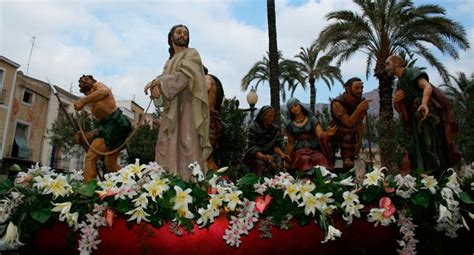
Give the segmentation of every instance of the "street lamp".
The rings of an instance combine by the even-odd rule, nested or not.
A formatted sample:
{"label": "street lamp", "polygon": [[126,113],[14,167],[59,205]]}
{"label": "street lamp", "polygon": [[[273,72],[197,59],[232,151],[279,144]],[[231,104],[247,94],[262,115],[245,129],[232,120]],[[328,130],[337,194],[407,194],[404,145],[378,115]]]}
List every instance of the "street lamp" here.
{"label": "street lamp", "polygon": [[248,103],[250,107],[249,109],[251,113],[251,121],[253,120],[254,116],[255,106],[258,100],[258,96],[256,92],[256,88],[255,90],[253,86],[252,87],[246,98]]}

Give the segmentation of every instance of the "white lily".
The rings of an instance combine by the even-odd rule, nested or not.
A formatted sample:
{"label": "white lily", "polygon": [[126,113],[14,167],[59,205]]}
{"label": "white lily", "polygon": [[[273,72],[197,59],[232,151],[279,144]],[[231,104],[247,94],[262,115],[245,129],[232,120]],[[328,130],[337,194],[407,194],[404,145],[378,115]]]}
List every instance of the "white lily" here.
{"label": "white lily", "polygon": [[325,240],[321,241],[321,243],[325,243],[330,240],[335,240],[336,237],[340,237],[342,234],[343,233],[339,230],[335,228],[331,225],[329,225],[327,234],[325,238]]}
{"label": "white lily", "polygon": [[224,197],[226,195],[220,194],[211,194],[209,204],[211,208],[215,209],[219,209],[220,206],[222,206],[222,201],[223,203]]}
{"label": "white lily", "polygon": [[189,210],[187,205],[183,205],[185,206],[182,206],[176,209],[178,213],[179,216],[182,217],[189,219],[192,219],[194,216]]}
{"label": "white lily", "polygon": [[383,181],[384,177],[384,173],[382,173],[382,170],[387,168],[382,168],[380,169],[376,169],[373,171],[369,173],[365,174],[366,177],[363,182],[363,185],[371,186],[372,185],[376,186],[379,185],[379,182]]}
{"label": "white lily", "polygon": [[219,211],[214,208],[211,207],[211,205],[207,205],[209,206],[205,209],[203,208],[198,209],[198,212],[201,216],[197,221],[196,223],[198,224],[199,228],[201,228],[205,226],[209,223],[213,223],[214,222],[214,218],[218,216],[219,215]]}
{"label": "white lily", "polygon": [[330,179],[337,177],[337,175],[327,170],[326,167],[317,165],[318,166],[314,166],[314,168],[319,169],[321,173],[322,176],[324,177],[329,176]]}
{"label": "white lily", "polygon": [[284,198],[287,194],[293,203],[294,202],[300,199],[301,197],[300,189],[300,185],[297,183],[289,183],[291,184],[287,185],[284,194]]}
{"label": "white lily", "polygon": [[229,167],[227,166],[225,167],[223,167],[217,170],[216,172],[219,173],[223,173],[227,171]]}
{"label": "white lily", "polygon": [[73,192],[71,187],[67,182],[66,177],[62,175],[58,175],[55,179],[50,180],[49,190],[53,195],[54,200],[56,197],[60,196],[65,196]]}
{"label": "white lily", "polygon": [[194,176],[199,183],[205,179],[203,173],[199,164],[196,160],[194,163],[189,164],[188,168],[192,171],[192,176]]}
{"label": "white lily", "polygon": [[146,168],[145,167],[144,165],[140,165],[139,159],[136,159],[135,162],[135,164],[131,164],[126,167],[131,174],[135,175],[140,178],[141,178],[142,174],[142,170]]}
{"label": "white lily", "polygon": [[427,178],[423,178],[423,180],[421,182],[426,186],[421,189],[429,189],[432,194],[436,194],[436,189],[438,182],[434,177],[435,176],[428,176]]}
{"label": "white lily", "polygon": [[355,190],[351,190],[353,191],[345,191],[342,196],[343,196],[344,200],[345,201],[341,204],[341,208],[347,207],[352,205],[359,204],[359,198],[357,194],[356,195]]}
{"label": "white lily", "polygon": [[339,182],[341,185],[348,186],[354,186],[355,184],[353,182],[353,178],[354,177],[350,176],[344,179]]}
{"label": "white lily", "polygon": [[312,214],[314,216],[316,212],[315,213],[316,208],[321,208],[321,206],[320,202],[315,196],[308,192],[305,192],[303,196],[303,202],[299,204],[299,207],[305,206],[305,214],[308,215]]}
{"label": "white lily", "polygon": [[379,223],[383,226],[388,226],[390,223],[395,222],[395,219],[393,215],[392,215],[389,217],[385,217],[383,213],[384,213],[385,209],[383,208],[372,208],[369,213],[367,219],[367,221],[371,222],[375,222],[375,226],[377,226]]}
{"label": "white lily", "polygon": [[451,220],[452,219],[452,215],[451,213],[444,205],[440,204],[439,207],[439,216],[437,220],[437,222],[444,221],[447,219],[447,220]]}
{"label": "white lily", "polygon": [[451,188],[458,196],[460,192],[462,192],[461,188],[460,190],[460,185],[458,180],[458,176],[454,169],[451,168],[447,170],[449,171],[447,172],[451,171],[452,173],[452,175],[448,177],[448,181],[446,184],[446,186],[450,188]]}
{"label": "white lily", "polygon": [[335,201],[333,200],[335,199],[331,198],[333,194],[334,193],[330,192],[325,194],[321,193],[316,193],[315,197],[319,200],[322,205],[326,205]]}
{"label": "white lily", "polygon": [[231,191],[225,195],[224,201],[228,202],[227,207],[232,211],[234,211],[238,203],[240,205],[244,203],[240,200],[239,195],[241,195],[243,192],[239,190],[235,191],[231,190],[233,191]]}
{"label": "white lily", "polygon": [[309,193],[313,191],[316,187],[312,182],[308,180],[309,181],[303,182],[304,183],[300,184],[299,189],[300,187],[300,192],[301,194],[305,194],[305,193],[309,192]]}
{"label": "white lily", "polygon": [[138,207],[136,208],[131,210],[125,213],[128,215],[132,215],[130,219],[127,220],[130,221],[136,220],[139,225],[143,219],[145,221],[150,221],[145,217],[149,216],[149,214],[145,212],[143,208],[142,207]]}
{"label": "white lily", "polygon": [[19,241],[19,239],[18,228],[10,221],[7,227],[6,233],[5,234],[2,238],[1,241],[2,241],[6,244],[14,249],[24,244]]}
{"label": "white lily", "polygon": [[141,208],[146,209],[148,205],[147,193],[142,193],[140,196],[133,200],[135,207],[143,207]]}
{"label": "white lily", "polygon": [[174,186],[174,188],[176,192],[175,203],[173,207],[174,210],[176,210],[181,207],[185,206],[186,208],[189,203],[192,203],[192,196],[188,195],[193,191],[189,188],[184,191],[178,186]]}
{"label": "white lily", "polygon": [[155,200],[157,196],[161,198],[162,198],[163,193],[167,191],[170,188],[168,184],[169,180],[166,178],[162,179],[158,178],[151,181],[151,182],[144,185],[143,186],[144,189],[148,191],[148,195],[151,197],[154,202],[156,202],[156,200]]}
{"label": "white lily", "polygon": [[70,213],[69,212],[71,208],[72,204],[71,202],[65,202],[63,203],[52,203],[55,207],[51,210],[54,212],[60,212],[62,214]]}

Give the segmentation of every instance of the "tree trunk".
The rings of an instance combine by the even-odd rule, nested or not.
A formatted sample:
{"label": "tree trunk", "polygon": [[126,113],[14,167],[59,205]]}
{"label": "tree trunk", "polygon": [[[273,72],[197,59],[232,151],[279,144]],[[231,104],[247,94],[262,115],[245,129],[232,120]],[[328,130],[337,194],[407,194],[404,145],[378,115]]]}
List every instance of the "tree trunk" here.
{"label": "tree trunk", "polygon": [[378,64],[375,72],[376,76],[379,80],[379,93],[380,101],[379,122],[377,126],[379,137],[379,149],[381,157],[381,162],[382,166],[387,167],[390,173],[398,173],[398,160],[400,152],[397,148],[399,147],[395,133],[395,124],[393,118],[392,96],[393,90],[392,88],[393,78],[388,77],[383,71],[383,64]]}
{"label": "tree trunk", "polygon": [[279,76],[278,63],[278,55],[277,38],[276,23],[275,4],[275,0],[267,0],[267,17],[268,25],[269,47],[269,68],[270,78],[269,82],[270,84],[271,102],[271,106],[276,110],[277,114],[277,120],[279,123],[280,109],[280,101],[279,95],[280,89],[278,77]]}
{"label": "tree trunk", "polygon": [[315,80],[314,78],[309,78],[310,90],[310,108],[313,113],[314,116],[316,112],[315,105],[316,95]]}

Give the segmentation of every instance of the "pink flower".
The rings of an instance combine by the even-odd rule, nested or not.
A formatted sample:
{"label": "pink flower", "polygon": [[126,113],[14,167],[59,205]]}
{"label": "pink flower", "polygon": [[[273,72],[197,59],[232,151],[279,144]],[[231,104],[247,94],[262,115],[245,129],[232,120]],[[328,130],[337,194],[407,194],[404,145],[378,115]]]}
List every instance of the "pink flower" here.
{"label": "pink flower", "polygon": [[99,195],[101,201],[105,198],[111,196],[113,196],[117,193],[115,192],[111,189],[107,189],[106,191],[97,192]]}
{"label": "pink flower", "polygon": [[112,227],[114,219],[115,214],[114,211],[109,208],[107,208],[104,213],[107,224],[110,227]]}
{"label": "pink flower", "polygon": [[260,196],[255,199],[255,206],[259,213],[263,213],[263,212],[266,208],[272,199],[272,196],[270,195],[265,195],[265,197],[261,196]]}
{"label": "pink flower", "polygon": [[390,199],[391,198],[386,197],[382,197],[379,202],[379,207],[383,209],[385,209],[383,213],[383,214],[385,218],[389,218],[391,216],[396,212],[396,208],[395,207],[392,203]]}

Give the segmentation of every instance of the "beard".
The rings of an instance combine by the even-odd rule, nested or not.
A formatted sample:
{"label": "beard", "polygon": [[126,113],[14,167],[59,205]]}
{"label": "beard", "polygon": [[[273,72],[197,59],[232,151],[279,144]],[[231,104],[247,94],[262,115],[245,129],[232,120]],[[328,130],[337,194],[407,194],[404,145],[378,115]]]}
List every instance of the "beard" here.
{"label": "beard", "polygon": [[182,37],[179,37],[174,39],[174,43],[176,46],[183,47],[187,47],[188,43],[188,40]]}
{"label": "beard", "polygon": [[91,90],[93,86],[94,85],[86,84],[82,86],[80,86],[80,92],[84,94]]}
{"label": "beard", "polygon": [[388,77],[393,77],[394,75],[394,70],[392,69],[386,69],[384,70]]}

